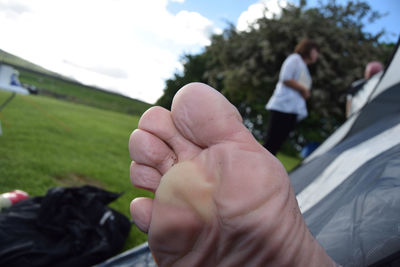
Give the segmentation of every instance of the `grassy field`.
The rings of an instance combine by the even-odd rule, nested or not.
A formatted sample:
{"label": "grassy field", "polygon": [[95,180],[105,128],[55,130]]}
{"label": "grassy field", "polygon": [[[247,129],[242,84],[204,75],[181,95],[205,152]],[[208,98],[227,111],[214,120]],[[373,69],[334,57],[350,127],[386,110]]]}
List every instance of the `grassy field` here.
{"label": "grassy field", "polygon": [[134,99],[88,86],[86,86],[70,78],[58,74],[14,55],[0,49],[0,63],[3,62],[10,64],[19,71],[19,80],[24,84],[35,86],[38,90],[39,94],[48,96],[66,101],[77,103],[128,114],[139,115],[149,108],[151,105],[142,101]]}
{"label": "grassy field", "polygon": [[[129,202],[136,196],[150,196],[147,192],[132,187],[129,180],[129,167],[130,161],[127,147],[129,135],[137,126],[139,116],[131,115],[109,111],[55,99],[44,96],[26,96],[18,95],[0,114],[3,134],[0,138],[0,189],[4,192],[18,188],[26,191],[32,196],[44,195],[49,188],[56,186],[80,186],[86,184],[91,184],[115,192],[124,192],[123,196],[110,205],[129,217]],[[144,242],[147,237],[133,226],[125,248],[125,250]],[[298,163],[297,159],[278,155],[288,170]],[[0,90],[0,104],[11,94]]]}
{"label": "grassy field", "polygon": [[[128,151],[128,139],[131,131],[137,127],[138,117],[129,115],[90,107],[40,96],[26,96],[18,95],[0,114],[3,133],[0,137],[0,187],[2,192],[17,189],[25,190],[32,196],[44,195],[49,188],[56,186],[78,186],[86,184],[92,184],[114,192],[126,192],[117,200],[111,206],[129,217],[129,204],[134,196],[150,194],[132,187],[129,180],[129,169],[130,161]],[[146,241],[146,236],[133,227],[125,248],[132,247]],[[0,104],[11,94],[0,90]]]}

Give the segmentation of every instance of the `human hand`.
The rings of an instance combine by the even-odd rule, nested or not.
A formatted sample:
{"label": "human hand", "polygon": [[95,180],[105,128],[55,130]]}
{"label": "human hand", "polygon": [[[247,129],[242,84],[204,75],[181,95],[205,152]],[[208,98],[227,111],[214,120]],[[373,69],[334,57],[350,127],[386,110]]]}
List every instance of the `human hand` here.
{"label": "human hand", "polygon": [[309,98],[310,98],[310,90],[308,90],[304,88],[304,89],[300,91],[301,96],[306,100]]}

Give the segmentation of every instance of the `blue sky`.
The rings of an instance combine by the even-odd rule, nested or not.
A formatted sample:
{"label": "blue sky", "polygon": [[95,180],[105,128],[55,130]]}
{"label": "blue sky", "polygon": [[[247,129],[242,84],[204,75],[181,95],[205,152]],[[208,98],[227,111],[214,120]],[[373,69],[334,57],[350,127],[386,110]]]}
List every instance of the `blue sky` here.
{"label": "blue sky", "polygon": [[248,9],[249,6],[258,2],[259,1],[249,0],[206,0],[202,1],[196,0],[186,0],[182,3],[176,2],[172,2],[168,4],[168,10],[175,14],[182,10],[195,11],[205,15],[208,18],[215,23],[218,27],[222,28],[226,28],[226,21],[229,21],[235,24],[241,13]]}
{"label": "blue sky", "polygon": [[[210,43],[210,34],[221,33],[227,26],[227,21],[233,23],[239,31],[246,29],[248,23],[261,16],[264,5],[267,5],[270,11],[279,14],[280,10],[276,0],[110,0],[0,0],[1,49],[49,69],[87,84],[96,86],[134,98],[153,103],[162,95],[166,79],[171,78],[173,74],[182,70],[181,56],[186,53],[197,53]],[[375,33],[384,27],[389,33],[381,40],[396,42],[399,34],[400,16],[400,0],[367,0],[374,10],[389,14],[372,25],[368,25],[368,31]],[[318,0],[308,0],[309,6],[315,6]],[[293,0],[292,3],[298,4],[298,0]],[[344,0],[336,0],[340,2],[347,2]]]}
{"label": "blue sky", "polygon": [[[239,0],[235,1],[225,0],[206,0],[202,1],[196,0],[186,0],[182,3],[178,2],[173,2],[169,3],[167,8],[173,13],[177,13],[182,10],[196,11],[204,15],[215,23],[218,27],[225,28],[227,20],[235,24],[243,11],[247,10],[249,6],[258,2],[254,0]],[[367,24],[366,31],[373,33],[377,33],[384,28],[388,33],[382,39],[382,41],[396,42],[400,31],[400,0],[371,0],[367,1],[363,0],[370,5],[372,9],[386,15],[372,24]],[[318,6],[318,0],[307,0],[307,6],[312,7]],[[296,0],[291,1],[287,1],[298,5],[300,1]],[[341,4],[344,4],[349,1],[343,0],[336,1]]]}

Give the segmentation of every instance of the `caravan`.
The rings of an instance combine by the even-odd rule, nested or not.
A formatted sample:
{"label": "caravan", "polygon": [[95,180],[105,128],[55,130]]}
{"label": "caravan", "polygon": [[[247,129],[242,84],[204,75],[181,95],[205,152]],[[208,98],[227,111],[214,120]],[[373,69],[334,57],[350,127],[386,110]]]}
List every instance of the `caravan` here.
{"label": "caravan", "polygon": [[19,81],[18,77],[19,75],[18,71],[13,68],[13,67],[6,64],[0,62],[0,89],[8,91],[27,95],[28,93],[29,95],[29,91],[23,87]]}

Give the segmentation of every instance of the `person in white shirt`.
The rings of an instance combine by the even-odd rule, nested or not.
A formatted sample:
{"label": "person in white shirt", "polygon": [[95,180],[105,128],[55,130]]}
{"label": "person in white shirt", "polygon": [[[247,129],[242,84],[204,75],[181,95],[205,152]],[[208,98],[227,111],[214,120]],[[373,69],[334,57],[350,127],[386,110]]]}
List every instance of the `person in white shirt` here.
{"label": "person in white shirt", "polygon": [[275,155],[287,138],[290,132],[294,129],[297,122],[307,117],[308,114],[306,105],[306,101],[310,96],[310,92],[312,81],[307,65],[315,63],[319,55],[319,47],[314,41],[307,39],[303,39],[296,47],[293,54],[289,55],[283,63],[280,71],[279,80],[272,96],[267,103],[266,108],[269,112],[269,120],[266,138],[263,146],[271,153]]}

